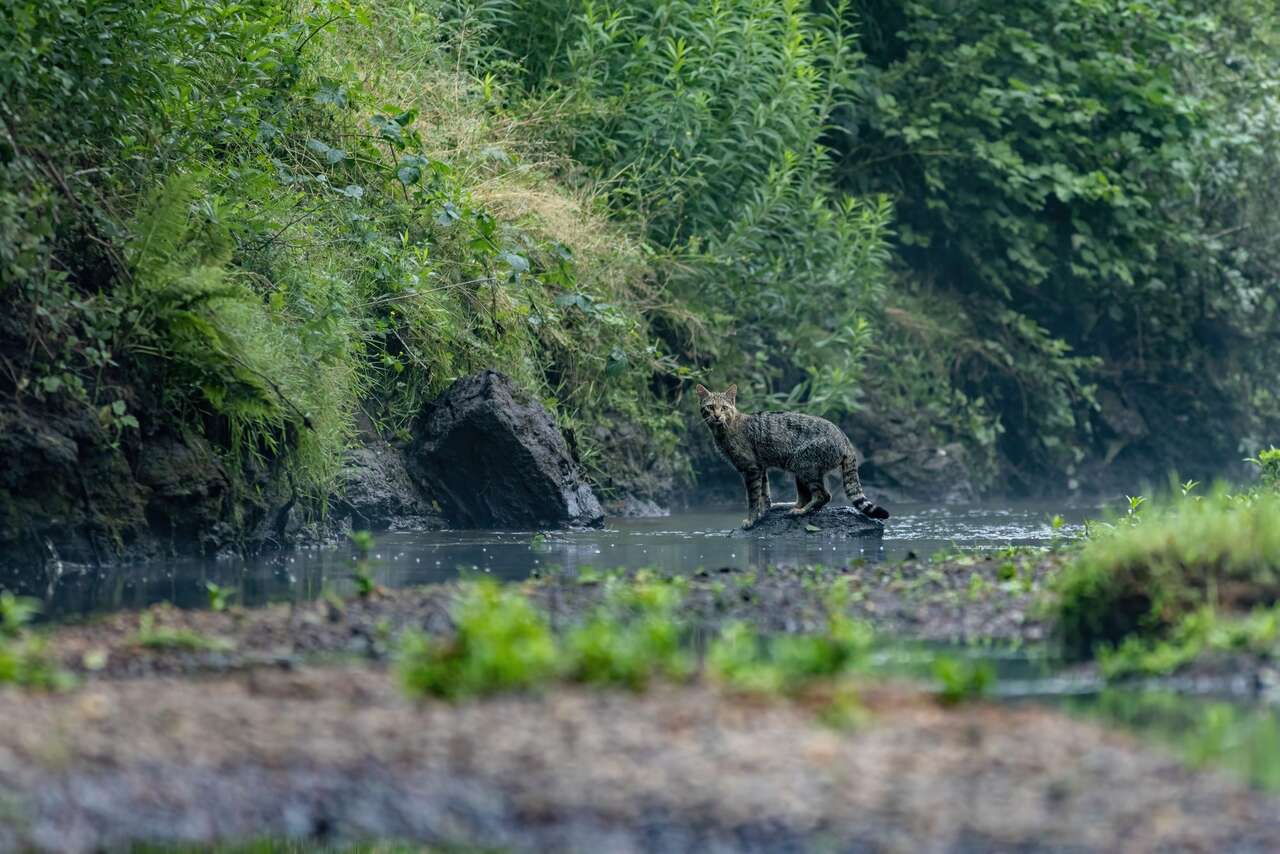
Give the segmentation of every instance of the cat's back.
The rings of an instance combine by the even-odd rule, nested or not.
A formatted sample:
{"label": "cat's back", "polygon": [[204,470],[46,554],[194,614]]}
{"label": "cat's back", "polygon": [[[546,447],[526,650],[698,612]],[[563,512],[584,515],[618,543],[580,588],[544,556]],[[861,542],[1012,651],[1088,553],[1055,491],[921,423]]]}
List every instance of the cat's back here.
{"label": "cat's back", "polygon": [[759,455],[773,464],[782,465],[787,457],[797,449],[815,442],[830,443],[833,449],[843,449],[848,441],[841,430],[832,422],[819,417],[797,412],[782,411],[757,413],[749,416],[747,424],[747,435]]}

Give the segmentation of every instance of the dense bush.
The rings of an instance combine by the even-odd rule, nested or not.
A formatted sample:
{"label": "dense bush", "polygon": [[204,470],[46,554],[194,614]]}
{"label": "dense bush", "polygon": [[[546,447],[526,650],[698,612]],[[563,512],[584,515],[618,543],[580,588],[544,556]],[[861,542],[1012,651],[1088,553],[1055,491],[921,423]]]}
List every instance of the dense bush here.
{"label": "dense bush", "polygon": [[925,0],[904,3],[857,0],[845,16],[867,57],[857,88],[861,106],[842,115],[830,138],[839,153],[838,185],[851,192],[889,192],[895,200],[903,286],[913,293],[905,323],[891,315],[886,334],[891,341],[914,329],[953,326],[957,311],[971,320],[937,342],[949,369],[939,378],[999,425],[1002,451],[1026,480],[1071,468],[1087,455],[1111,459],[1130,442],[1146,449],[1141,462],[1206,469],[1255,449],[1280,414],[1273,393],[1277,299],[1275,187],[1280,70],[1273,10],[1250,0],[1210,4],[1193,0],[1131,0],[1024,2]]}

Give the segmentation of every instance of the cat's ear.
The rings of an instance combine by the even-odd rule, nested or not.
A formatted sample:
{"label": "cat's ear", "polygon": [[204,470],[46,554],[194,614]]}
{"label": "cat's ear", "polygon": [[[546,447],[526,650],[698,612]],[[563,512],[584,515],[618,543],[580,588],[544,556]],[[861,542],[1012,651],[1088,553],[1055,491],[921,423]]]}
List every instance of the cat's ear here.
{"label": "cat's ear", "polygon": [[696,392],[700,399],[705,399],[711,394],[709,390],[701,384],[697,384],[695,388]]}
{"label": "cat's ear", "polygon": [[729,386],[724,395],[728,398],[731,403],[736,401],[737,386],[736,383]]}

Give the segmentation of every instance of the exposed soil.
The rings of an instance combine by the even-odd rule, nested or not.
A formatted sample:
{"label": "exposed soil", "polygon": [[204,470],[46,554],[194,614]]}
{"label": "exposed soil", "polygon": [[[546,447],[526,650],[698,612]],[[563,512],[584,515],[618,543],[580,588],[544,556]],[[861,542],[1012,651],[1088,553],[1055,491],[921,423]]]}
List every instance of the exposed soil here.
{"label": "exposed soil", "polygon": [[982,704],[949,709],[901,688],[865,686],[861,695],[870,717],[850,731],[821,724],[806,703],[727,695],[707,686],[659,686],[642,695],[563,688],[539,696],[505,697],[457,705],[409,702],[384,671],[348,668],[264,669],[192,681],[167,678],[92,682],[65,696],[0,692],[0,849],[30,846],[67,853],[121,847],[134,840],[203,842],[247,837],[392,838],[497,846],[518,850],[623,851],[878,850],[889,851],[1268,851],[1280,849],[1280,802],[1209,773],[1193,771],[1120,735],[1034,708],[1009,709]]}
{"label": "exposed soil", "polygon": [[[712,629],[729,620],[745,620],[768,632],[809,632],[823,629],[833,588],[840,584],[849,591],[844,611],[873,625],[878,634],[937,642],[1038,641],[1046,637],[1046,627],[1034,611],[1034,595],[1062,560],[1055,555],[1037,555],[1011,559],[965,557],[940,564],[915,559],[901,563],[865,564],[840,568],[778,567],[762,572],[746,572],[730,567],[700,572],[691,578],[681,614],[699,629]],[[536,600],[543,602],[555,618],[569,621],[600,600],[601,583],[582,583],[574,574],[551,575],[528,589]],[[1005,563],[1011,562],[1018,577],[1006,580],[1000,578]]]}
{"label": "exposed soil", "polygon": [[[863,679],[853,729],[824,724],[830,686],[793,700],[736,694],[701,679],[686,685],[657,684],[641,695],[560,685],[540,693],[449,704],[406,700],[387,665],[393,638],[408,625],[438,634],[452,631],[448,610],[459,586],[450,584],[243,611],[182,611],[166,606],[58,627],[49,633],[48,651],[80,675],[80,686],[60,695],[0,689],[0,847],[72,852],[121,848],[135,841],[200,843],[251,838],[349,840],[375,837],[525,850],[612,851],[868,850],[873,851],[1280,851],[1280,801],[1125,736],[1030,704],[1013,708],[981,702],[946,708],[914,687]],[[1060,559],[1052,554],[861,566],[839,570],[707,571],[688,580],[683,616],[701,630],[742,618],[769,632],[822,630],[833,589],[845,587],[844,607],[888,635],[939,640],[1020,642],[1044,637],[1031,599]],[[573,622],[600,601],[608,580],[558,573],[520,586],[559,626]],[[184,649],[140,644],[144,619],[151,632],[181,630],[216,648]]]}
{"label": "exposed soil", "polygon": [[[964,558],[939,565],[920,560],[834,569],[780,568],[761,573],[728,569],[702,572],[690,579],[681,614],[697,631],[711,632],[728,620],[745,620],[768,632],[810,632],[824,629],[833,587],[843,584],[847,590],[845,611],[872,624],[879,634],[942,642],[1025,642],[1042,640],[1046,628],[1033,613],[1034,592],[1057,564],[1056,556],[1014,558],[1017,578],[1001,581],[999,575],[1010,573],[1005,560]],[[120,612],[61,627],[50,638],[50,651],[69,669],[115,676],[226,671],[266,663],[298,663],[337,656],[385,657],[390,640],[410,625],[434,634],[452,631],[448,609],[458,589],[456,583],[375,592],[373,596],[221,612],[184,610],[162,605],[145,612],[154,629],[190,631],[212,644],[212,650],[141,646],[139,632],[145,614]],[[574,623],[599,602],[607,584],[570,574],[558,574],[524,583],[521,588],[547,611],[555,626]]]}

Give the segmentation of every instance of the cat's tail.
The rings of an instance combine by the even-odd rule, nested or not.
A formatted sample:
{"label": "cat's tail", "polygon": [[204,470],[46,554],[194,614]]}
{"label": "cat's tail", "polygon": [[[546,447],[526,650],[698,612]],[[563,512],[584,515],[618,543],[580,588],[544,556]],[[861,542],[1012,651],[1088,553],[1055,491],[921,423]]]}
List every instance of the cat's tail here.
{"label": "cat's tail", "polygon": [[859,480],[856,453],[850,448],[842,459],[841,464],[842,475],[846,494],[851,505],[864,514],[871,518],[882,520],[888,519],[890,515],[888,511],[872,502],[865,494]]}

